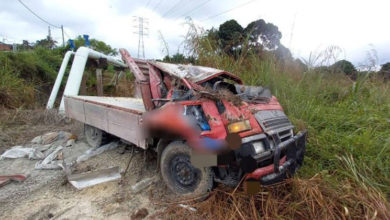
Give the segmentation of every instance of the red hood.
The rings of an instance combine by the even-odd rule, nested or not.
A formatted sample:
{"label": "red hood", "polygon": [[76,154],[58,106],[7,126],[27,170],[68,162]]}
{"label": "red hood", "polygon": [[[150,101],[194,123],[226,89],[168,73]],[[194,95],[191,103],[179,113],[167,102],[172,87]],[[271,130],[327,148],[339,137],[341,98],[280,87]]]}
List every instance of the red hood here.
{"label": "red hood", "polygon": [[268,103],[264,103],[258,104],[243,102],[243,104],[238,107],[227,101],[223,100],[222,101],[226,109],[222,115],[221,113],[221,118],[225,127],[229,124],[233,123],[238,121],[249,120],[251,125],[252,129],[248,131],[238,134],[242,137],[248,136],[260,133],[264,133],[254,116],[255,113],[262,110],[283,110],[282,106],[279,103],[276,97],[272,95],[272,97]]}

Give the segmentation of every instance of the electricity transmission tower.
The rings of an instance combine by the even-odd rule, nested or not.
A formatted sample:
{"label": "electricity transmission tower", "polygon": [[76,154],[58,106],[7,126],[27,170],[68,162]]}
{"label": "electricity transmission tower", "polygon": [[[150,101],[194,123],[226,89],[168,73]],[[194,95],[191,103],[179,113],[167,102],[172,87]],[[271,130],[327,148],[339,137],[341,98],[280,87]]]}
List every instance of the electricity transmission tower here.
{"label": "electricity transmission tower", "polygon": [[144,36],[148,36],[148,26],[149,22],[147,18],[134,16],[134,21],[135,25],[134,27],[136,31],[133,33],[138,35],[138,52],[137,56],[139,59],[142,51],[142,58],[145,59],[144,40]]}

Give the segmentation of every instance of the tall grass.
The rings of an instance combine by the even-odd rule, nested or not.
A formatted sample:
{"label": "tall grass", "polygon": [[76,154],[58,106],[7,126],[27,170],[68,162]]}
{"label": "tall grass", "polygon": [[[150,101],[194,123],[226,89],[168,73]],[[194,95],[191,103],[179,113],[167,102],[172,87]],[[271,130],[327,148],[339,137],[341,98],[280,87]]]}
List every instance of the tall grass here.
{"label": "tall grass", "polygon": [[17,108],[21,107],[32,108],[46,99],[48,92],[54,81],[61,62],[63,53],[62,49],[49,50],[44,48],[37,48],[33,50],[16,52],[0,52],[0,106],[8,108]]}
{"label": "tall grass", "polygon": [[[313,199],[321,200],[315,207],[322,211],[319,205],[325,202],[340,203],[335,205],[342,207],[342,203],[351,212],[356,213],[361,205],[372,213],[381,208],[389,212],[389,206],[387,201],[390,197],[390,85],[374,79],[365,77],[353,81],[341,73],[323,73],[314,69],[304,71],[293,61],[279,61],[271,54],[260,56],[256,54],[246,54],[234,59],[220,52],[215,53],[215,43],[203,35],[193,25],[187,38],[187,43],[199,60],[199,64],[210,66],[229,71],[240,76],[246,84],[268,86],[279,101],[295,126],[297,130],[305,128],[309,131],[307,148],[304,164],[298,173],[295,181],[302,182],[302,190],[316,190],[307,188],[312,184],[311,178],[321,173],[323,177],[319,181],[324,181],[313,187],[319,187],[319,191],[329,191],[329,193],[314,195]],[[303,210],[298,210],[302,203],[297,200],[292,200],[290,205],[296,206],[296,213]],[[261,201],[262,205],[256,214],[260,216],[269,216],[264,214],[264,201]],[[280,209],[281,215],[272,217],[281,218],[292,218],[297,216],[284,215]],[[381,200],[381,204],[367,202],[372,197]],[[335,210],[337,218],[342,218],[343,210]],[[313,196],[312,192],[307,192],[299,196]],[[343,192],[346,196],[338,199],[332,197],[343,196]],[[385,219],[390,216],[383,215],[379,218]],[[351,200],[353,194],[360,195]],[[320,216],[306,215],[311,218]],[[293,191],[289,196],[296,196]],[[346,183],[350,189],[346,189]],[[359,216],[364,218],[369,216]]]}

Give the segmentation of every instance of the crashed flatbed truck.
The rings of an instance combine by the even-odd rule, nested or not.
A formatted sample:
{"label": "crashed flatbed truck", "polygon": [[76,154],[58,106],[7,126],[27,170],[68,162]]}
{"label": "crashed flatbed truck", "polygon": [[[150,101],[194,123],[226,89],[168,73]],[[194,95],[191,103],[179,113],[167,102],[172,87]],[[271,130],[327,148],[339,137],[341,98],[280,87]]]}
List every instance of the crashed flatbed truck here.
{"label": "crashed flatbed truck", "polygon": [[247,182],[253,182],[265,185],[276,183],[294,174],[298,168],[302,165],[306,142],[306,131],[301,131],[294,135],[293,126],[284,113],[280,104],[267,88],[242,85],[242,80],[232,73],[212,68],[188,65],[180,65],[135,59],[125,50],[121,49],[122,58],[135,76],[136,98],[100,97],[69,95],[64,95],[65,111],[66,116],[84,123],[87,141],[92,145],[98,145],[102,143],[105,134],[111,134],[144,149],[152,149],[157,152],[160,171],[164,181],[173,192],[183,196],[196,196],[209,192],[217,182],[232,186],[238,185],[243,179]]}

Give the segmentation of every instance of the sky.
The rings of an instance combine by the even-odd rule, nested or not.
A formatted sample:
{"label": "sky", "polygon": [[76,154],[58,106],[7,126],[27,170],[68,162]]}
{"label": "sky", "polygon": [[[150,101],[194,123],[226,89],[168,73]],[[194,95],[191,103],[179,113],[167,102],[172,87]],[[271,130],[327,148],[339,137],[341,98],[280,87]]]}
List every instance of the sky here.
{"label": "sky", "polygon": [[[54,26],[64,26],[65,34],[65,40],[87,33],[92,38],[102,40],[116,48],[127,48],[133,57],[137,57],[139,37],[133,32],[138,32],[135,16],[146,18],[147,36],[144,37],[145,53],[146,58],[163,58],[167,53],[162,38],[167,42],[171,55],[177,52],[183,52],[183,40],[189,28],[184,17],[190,16],[195,25],[206,30],[212,27],[218,28],[220,24],[227,20],[234,19],[244,27],[249,23],[258,19],[263,19],[278,26],[283,35],[281,42],[288,47],[296,58],[309,59],[310,54],[316,54],[330,46],[336,46],[340,48],[337,59],[346,59],[351,61],[357,66],[367,63],[367,53],[371,52],[379,65],[390,61],[390,30],[389,26],[390,16],[390,0],[284,0],[158,0],[30,0],[21,1],[42,18]],[[24,39],[34,42],[47,36],[48,32],[48,24],[40,20],[29,11],[17,0],[0,0],[0,40],[9,43],[19,43]],[[54,39],[62,44],[61,30],[52,26],[51,32]]]}

